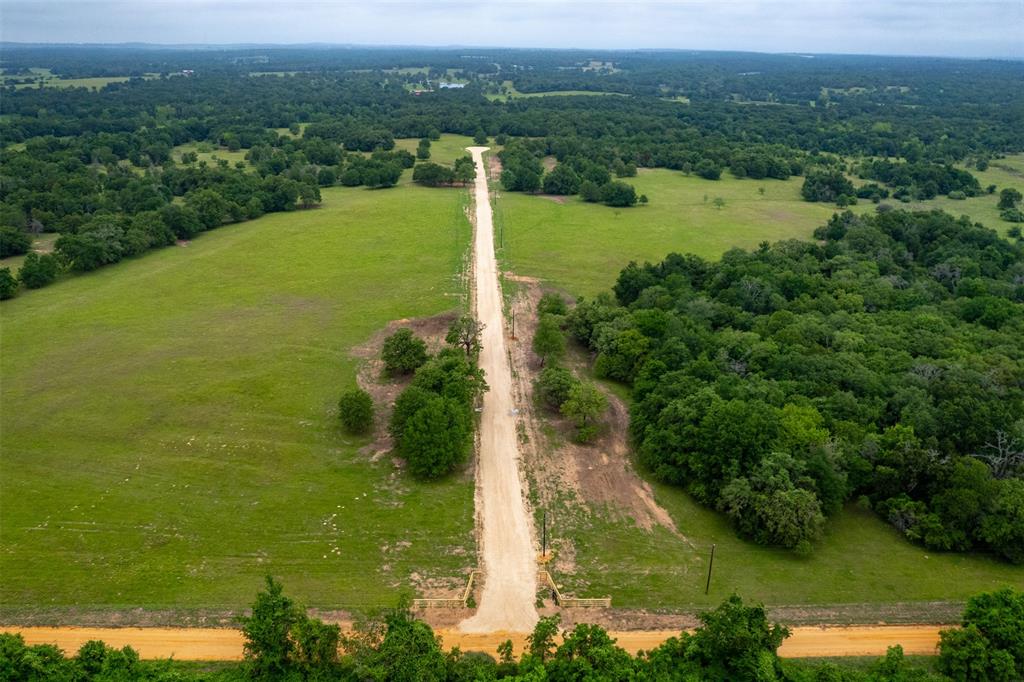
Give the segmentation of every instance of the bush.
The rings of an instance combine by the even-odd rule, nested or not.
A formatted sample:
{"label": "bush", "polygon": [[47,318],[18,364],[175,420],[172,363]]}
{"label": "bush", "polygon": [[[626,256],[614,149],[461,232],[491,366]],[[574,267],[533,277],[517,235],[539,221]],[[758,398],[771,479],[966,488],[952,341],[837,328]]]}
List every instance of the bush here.
{"label": "bush", "polygon": [[418,478],[433,479],[447,474],[466,460],[472,443],[472,424],[464,406],[454,399],[437,396],[433,396],[405,422],[399,453],[407,462],[410,472]]}
{"label": "bush", "polygon": [[600,193],[602,202],[610,206],[617,207],[627,207],[635,205],[637,201],[637,195],[633,186],[623,182],[614,181],[606,184],[601,188]]}
{"label": "bush", "polygon": [[382,358],[386,372],[393,375],[408,374],[414,371],[426,362],[427,358],[426,344],[423,340],[414,335],[410,329],[404,328],[397,331],[385,340],[382,350]]}
{"label": "bush", "polygon": [[10,256],[19,255],[27,253],[31,245],[31,237],[24,231],[15,227],[3,226],[0,229],[0,258],[6,258]]}
{"label": "bush", "polygon": [[565,335],[562,330],[559,323],[560,318],[550,314],[542,314],[532,342],[533,351],[540,357],[542,366],[551,360],[555,360],[561,357],[565,351]]}
{"label": "bush", "polygon": [[705,179],[718,181],[721,175],[722,169],[712,161],[704,159],[697,164],[694,170],[696,174]]}
{"label": "bush", "polygon": [[940,637],[938,666],[940,671],[957,682],[980,680],[1015,680],[1024,678],[1024,592],[1007,588],[994,592],[977,595],[969,600],[962,619],[962,629],[942,630]]}
{"label": "bush", "polygon": [[58,263],[55,257],[49,254],[43,255],[29,252],[19,272],[18,277],[27,288],[34,289],[43,287],[53,282],[58,273]]}
{"label": "bush", "polygon": [[564,403],[568,400],[573,389],[579,382],[570,370],[553,364],[543,369],[536,382],[536,388],[538,396],[543,403],[554,410],[560,410]]}
{"label": "bush", "polygon": [[18,282],[11,273],[10,268],[5,267],[0,269],[0,300],[6,300],[14,297],[17,291],[18,286]]}
{"label": "bush", "polygon": [[339,415],[345,429],[351,433],[362,434],[370,430],[373,424],[374,408],[371,396],[365,391],[358,388],[343,393],[339,401]]}
{"label": "bush", "polygon": [[856,192],[851,182],[840,171],[814,171],[807,175],[801,189],[801,194],[806,201],[835,203],[841,196],[850,197],[856,196]]}
{"label": "bush", "polygon": [[567,312],[567,307],[563,298],[557,294],[553,293],[547,293],[542,296],[538,304],[537,309],[539,315],[549,314],[552,315],[565,315]]}
{"label": "bush", "polygon": [[597,434],[598,420],[607,408],[607,398],[596,386],[591,383],[578,382],[570,389],[568,398],[561,406],[561,411],[563,415],[573,420],[577,427],[576,440],[582,443],[590,442]]}

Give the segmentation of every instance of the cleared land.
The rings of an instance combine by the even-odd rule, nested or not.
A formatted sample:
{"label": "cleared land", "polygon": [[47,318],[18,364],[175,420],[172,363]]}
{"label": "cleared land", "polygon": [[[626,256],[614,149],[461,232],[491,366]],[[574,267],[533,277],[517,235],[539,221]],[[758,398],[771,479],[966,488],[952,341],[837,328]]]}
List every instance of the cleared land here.
{"label": "cleared land", "polygon": [[[40,253],[48,253],[52,252],[56,241],[60,235],[55,233],[43,233],[33,237],[31,248],[34,251]],[[15,255],[0,259],[0,268],[6,267],[11,269],[12,274],[16,276],[25,259],[26,255]]]}
{"label": "cleared land", "polygon": [[211,145],[203,145],[191,143],[174,147],[171,153],[176,162],[180,162],[183,154],[189,152],[196,152],[198,161],[205,161],[212,166],[216,165],[219,160],[226,160],[233,168],[237,162],[242,162],[251,168],[251,164],[245,158],[248,151],[244,149],[235,151],[231,151],[224,147],[215,147]]}
{"label": "cleared land", "polygon": [[485,95],[490,101],[507,101],[513,99],[531,98],[553,96],[618,96],[623,97],[630,96],[623,93],[606,92],[602,91],[574,90],[567,90],[536,92],[524,93],[517,90],[511,80],[507,80],[502,83],[506,91],[502,93],[489,93]]}
{"label": "cleared land", "polygon": [[[430,150],[431,156],[427,161],[435,163],[450,165],[458,158],[468,156],[467,147],[474,145],[472,137],[452,134],[442,134],[439,140],[432,140]],[[395,149],[405,150],[415,155],[420,138],[400,138],[395,140]],[[411,180],[411,174],[405,174],[402,179]]]}
{"label": "cleared land", "polygon": [[[502,248],[498,253],[517,274],[537,277],[576,294],[592,295],[608,289],[629,260],[661,260],[669,251],[690,252],[713,259],[732,246],[755,247],[760,241],[807,237],[835,211],[833,206],[803,202],[799,195],[802,179],[753,181],[728,178],[713,182],[667,170],[651,169],[625,180],[650,199],[649,205],[620,209],[585,203],[577,197],[549,198],[502,191],[495,211]],[[726,200],[721,210],[714,206],[716,196]],[[766,190],[763,196],[757,191],[760,186]]]}
{"label": "cleared land", "polygon": [[398,588],[430,579],[456,577],[475,563],[472,475],[468,472],[433,484],[413,483],[386,458],[374,462],[359,450],[370,441],[348,437],[338,428],[335,404],[340,392],[354,384],[357,366],[349,351],[393,319],[431,315],[458,307],[465,292],[459,276],[471,232],[464,214],[466,191],[409,187],[380,191],[340,188],[325,190],[322,208],[267,217],[207,233],[184,247],[172,247],[3,302],[0,425],[2,430],[0,614],[8,621],[49,609],[75,623],[75,612],[133,609],[237,609],[249,603],[267,572],[280,577],[299,601],[326,609],[395,603]]}

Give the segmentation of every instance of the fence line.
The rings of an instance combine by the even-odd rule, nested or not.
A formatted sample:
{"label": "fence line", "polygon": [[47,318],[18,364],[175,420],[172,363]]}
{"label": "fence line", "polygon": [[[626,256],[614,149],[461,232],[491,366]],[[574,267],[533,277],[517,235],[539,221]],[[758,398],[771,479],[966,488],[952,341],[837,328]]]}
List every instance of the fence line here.
{"label": "fence line", "polygon": [[546,583],[551,589],[556,604],[564,608],[611,608],[611,597],[588,598],[566,597],[562,596],[552,576],[547,570],[540,570],[538,573],[538,580],[542,583]]}
{"label": "fence line", "polygon": [[466,608],[470,597],[475,579],[480,572],[479,570],[472,570],[469,575],[466,586],[461,597],[462,598],[414,598],[411,605],[415,608]]}

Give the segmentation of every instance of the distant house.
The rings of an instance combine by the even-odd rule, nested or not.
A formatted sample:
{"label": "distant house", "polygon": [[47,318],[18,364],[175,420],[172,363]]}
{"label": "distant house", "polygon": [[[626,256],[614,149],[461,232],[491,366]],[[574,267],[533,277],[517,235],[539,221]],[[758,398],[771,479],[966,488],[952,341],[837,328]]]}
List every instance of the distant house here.
{"label": "distant house", "polygon": [[466,83],[459,83],[443,82],[439,82],[439,88],[444,89],[461,89],[466,87]]}
{"label": "distant house", "polygon": [[190,69],[182,69],[181,74],[185,76],[190,76],[194,75],[194,70]]}

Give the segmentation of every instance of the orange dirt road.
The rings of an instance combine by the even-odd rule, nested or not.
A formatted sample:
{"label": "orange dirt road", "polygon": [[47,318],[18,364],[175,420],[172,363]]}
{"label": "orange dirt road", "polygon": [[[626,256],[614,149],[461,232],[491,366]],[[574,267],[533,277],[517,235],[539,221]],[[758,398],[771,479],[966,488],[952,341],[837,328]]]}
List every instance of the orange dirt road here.
{"label": "orange dirt road", "polygon": [[[176,628],[90,628],[0,627],[0,632],[20,632],[28,644],[55,644],[69,654],[75,652],[86,640],[99,639],[114,647],[130,645],[145,659],[208,660],[238,660],[242,658],[243,637],[239,631],[230,629]],[[780,649],[779,655],[792,658],[836,656],[882,656],[890,645],[901,644],[906,654],[930,655],[935,653],[940,629],[949,626],[927,625],[913,626],[896,625],[890,626],[814,627],[796,627]],[[472,634],[449,630],[437,630],[446,648],[457,646],[464,651],[482,651],[494,656],[498,645],[507,639],[511,639],[517,652],[522,651],[526,636],[520,633],[502,633]],[[678,635],[677,631],[612,631],[611,635],[621,647],[630,652],[653,649],[667,638]]]}

